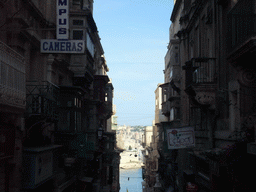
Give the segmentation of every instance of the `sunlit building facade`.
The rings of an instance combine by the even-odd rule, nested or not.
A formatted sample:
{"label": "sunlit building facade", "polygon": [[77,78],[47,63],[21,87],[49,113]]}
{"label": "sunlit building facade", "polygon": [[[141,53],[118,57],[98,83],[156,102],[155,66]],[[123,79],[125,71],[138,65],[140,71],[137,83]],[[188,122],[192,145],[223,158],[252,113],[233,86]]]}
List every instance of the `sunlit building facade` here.
{"label": "sunlit building facade", "polygon": [[[254,149],[255,143],[255,98],[255,71],[250,63],[254,57],[254,48],[253,39],[255,35],[253,27],[255,11],[255,1],[242,0],[238,1],[228,0],[222,1],[176,0],[174,6],[171,17],[172,24],[170,28],[170,41],[165,59],[165,82],[162,86],[163,90],[163,114],[168,118],[168,122],[161,122],[163,139],[158,141],[158,151],[160,155],[159,166],[155,174],[157,179],[151,185],[160,190],[171,191],[232,191],[253,190],[253,180],[250,174],[255,171],[255,153]],[[178,143],[184,147],[177,149],[170,147],[170,142],[181,142],[182,134],[174,141],[175,135],[179,131],[189,127],[195,138],[188,141],[194,141],[194,147],[188,147],[188,143]],[[175,72],[179,77],[174,81]],[[161,134],[155,133],[159,138]]]}

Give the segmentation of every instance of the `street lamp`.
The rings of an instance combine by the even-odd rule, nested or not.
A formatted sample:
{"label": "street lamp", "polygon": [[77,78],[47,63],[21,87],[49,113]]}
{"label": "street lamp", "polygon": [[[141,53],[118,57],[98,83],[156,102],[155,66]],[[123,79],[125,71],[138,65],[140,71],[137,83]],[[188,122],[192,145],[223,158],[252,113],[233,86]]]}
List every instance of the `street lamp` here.
{"label": "street lamp", "polygon": [[102,127],[100,127],[97,131],[98,138],[101,139],[103,137],[103,133],[104,131]]}

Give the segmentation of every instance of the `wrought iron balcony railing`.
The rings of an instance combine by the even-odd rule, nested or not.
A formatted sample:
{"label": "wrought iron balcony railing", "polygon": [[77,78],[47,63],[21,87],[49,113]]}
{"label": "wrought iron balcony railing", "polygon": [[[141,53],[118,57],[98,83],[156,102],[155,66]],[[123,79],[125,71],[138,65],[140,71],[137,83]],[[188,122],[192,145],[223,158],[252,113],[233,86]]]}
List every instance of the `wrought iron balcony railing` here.
{"label": "wrought iron balcony railing", "polygon": [[28,115],[42,115],[46,117],[54,119],[58,119],[58,104],[57,100],[59,96],[59,87],[47,81],[43,81],[45,82],[27,82],[26,88],[27,92],[27,109],[26,111]]}
{"label": "wrought iron balcony railing", "polygon": [[0,103],[11,105],[18,107],[25,108],[26,102],[25,81],[25,59],[20,55],[4,43],[0,42]]}
{"label": "wrought iron balcony railing", "polygon": [[215,92],[217,83],[216,64],[216,59],[214,58],[193,58],[189,61],[185,63],[187,64],[182,68],[187,71],[186,72],[186,87],[185,92],[189,95],[190,95],[193,102],[198,105],[203,105],[211,108],[214,109],[216,105],[215,104],[215,99],[216,95]]}
{"label": "wrought iron balcony railing", "polygon": [[216,59],[214,58],[193,58],[189,61],[185,63],[187,64],[184,66],[183,67],[184,70],[186,70],[186,87],[187,87],[193,84],[193,85],[200,84],[211,84],[216,83]]}

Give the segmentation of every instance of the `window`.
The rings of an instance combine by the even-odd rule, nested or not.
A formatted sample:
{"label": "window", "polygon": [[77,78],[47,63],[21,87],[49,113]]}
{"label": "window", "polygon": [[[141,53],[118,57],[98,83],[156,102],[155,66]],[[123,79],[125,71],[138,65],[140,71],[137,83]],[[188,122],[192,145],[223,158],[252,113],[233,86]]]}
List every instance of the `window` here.
{"label": "window", "polygon": [[163,97],[163,102],[167,102],[167,98],[168,90],[167,88],[162,89],[165,91],[163,91],[164,93],[163,92],[164,99]]}
{"label": "window", "polygon": [[77,131],[77,112],[75,110],[74,115],[74,130]]}
{"label": "window", "polygon": [[170,111],[170,119],[171,121],[174,120],[174,109],[173,107]]}
{"label": "window", "polygon": [[86,35],[87,41],[87,48],[90,53],[92,56],[93,58],[94,56],[94,45],[92,40],[89,34],[87,32],[87,37]]}
{"label": "window", "polygon": [[179,58],[177,57],[179,56],[178,53],[175,53],[175,62],[178,63],[179,62]]}
{"label": "window", "polygon": [[171,67],[170,70],[170,80],[172,78],[173,74],[173,67]]}
{"label": "window", "polygon": [[191,110],[191,117],[190,124],[195,126],[195,130],[197,131],[201,129],[202,128],[201,125],[201,112],[200,108],[196,107],[192,107]]}
{"label": "window", "polygon": [[180,119],[180,109],[178,108],[173,107],[172,109],[171,107],[170,114],[170,121],[176,120]]}
{"label": "window", "polygon": [[84,20],[76,19],[73,20],[73,25],[76,26],[83,26],[84,24]]}
{"label": "window", "polygon": [[78,98],[74,98],[74,106],[80,108],[82,107],[82,101]]}
{"label": "window", "polygon": [[81,0],[73,0],[72,4],[73,2],[73,5],[81,5]]}
{"label": "window", "polygon": [[108,101],[108,93],[105,93],[105,101]]}
{"label": "window", "polygon": [[84,35],[82,34],[84,34],[83,30],[73,30],[73,39],[76,40],[83,40],[84,39]]}
{"label": "window", "polygon": [[81,131],[81,120],[82,122],[81,116],[81,112],[76,112],[77,121],[77,125],[75,126],[77,126],[77,130],[80,131]]}
{"label": "window", "polygon": [[41,97],[33,97],[32,104],[32,113],[41,113]]}

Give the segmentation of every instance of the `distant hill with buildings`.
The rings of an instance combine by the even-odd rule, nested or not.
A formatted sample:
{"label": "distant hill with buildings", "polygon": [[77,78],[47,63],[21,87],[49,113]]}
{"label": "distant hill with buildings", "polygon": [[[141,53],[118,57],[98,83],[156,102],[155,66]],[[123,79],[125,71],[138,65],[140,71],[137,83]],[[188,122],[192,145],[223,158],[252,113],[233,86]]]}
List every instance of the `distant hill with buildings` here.
{"label": "distant hill with buildings", "polygon": [[125,150],[125,151],[121,153],[121,157],[120,168],[126,169],[133,168],[140,168],[142,164],[142,157],[141,150],[143,149],[142,144],[142,142],[145,126],[129,126],[123,125],[121,126],[117,126],[116,134],[117,146],[118,147]]}
{"label": "distant hill with buildings", "polygon": [[145,126],[128,126],[124,125],[120,126],[121,125],[117,126],[116,134],[117,142],[117,146],[125,150],[133,149],[137,148],[137,149],[141,147],[142,141],[142,136],[144,132]]}

